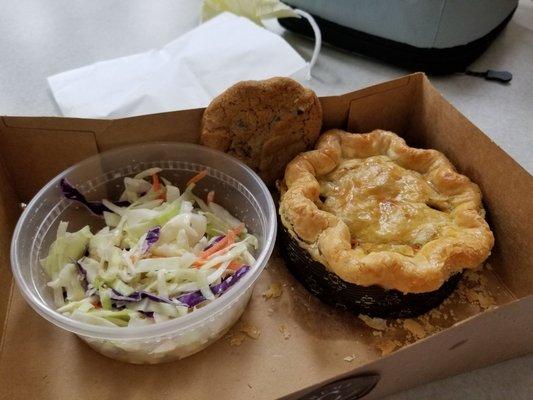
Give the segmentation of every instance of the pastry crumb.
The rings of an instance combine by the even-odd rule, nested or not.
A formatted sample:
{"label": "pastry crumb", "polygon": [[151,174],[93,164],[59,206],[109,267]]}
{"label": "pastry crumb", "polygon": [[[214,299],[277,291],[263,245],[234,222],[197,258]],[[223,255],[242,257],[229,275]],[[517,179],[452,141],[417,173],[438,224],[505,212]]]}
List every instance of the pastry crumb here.
{"label": "pastry crumb", "polygon": [[240,329],[240,333],[241,332],[245,334],[249,337],[255,340],[256,340],[260,337],[261,333],[260,329],[253,325],[249,324],[243,324]]}
{"label": "pastry crumb", "polygon": [[342,359],[347,362],[351,362],[355,359],[356,359],[355,353],[351,355],[347,356]]}
{"label": "pastry crumb", "polygon": [[270,315],[271,315],[276,311],[272,308],[268,308],[267,310],[267,314]]}
{"label": "pastry crumb", "polygon": [[466,299],[471,303],[475,303],[477,302],[477,298],[476,293],[472,290],[468,290],[470,291],[467,291],[465,295],[466,295]]}
{"label": "pastry crumb", "polygon": [[490,307],[495,306],[495,302],[493,298],[490,296],[479,293],[478,296],[478,300],[481,307],[485,309],[492,308]]}
{"label": "pastry crumb", "polygon": [[387,322],[385,319],[377,318],[372,318],[368,316],[363,314],[359,314],[359,318],[368,326],[374,329],[378,330],[383,331],[387,329]]}
{"label": "pastry crumb", "polygon": [[242,332],[238,332],[236,333],[231,335],[230,340],[230,346],[239,346],[242,344],[246,337]]}
{"label": "pastry crumb", "polygon": [[434,309],[429,312],[429,316],[432,318],[441,318],[443,315],[443,313],[437,309]]}
{"label": "pastry crumb", "polygon": [[393,352],[396,348],[401,346],[401,344],[398,340],[384,339],[377,344],[378,349],[381,351],[381,355],[384,356],[389,354]]}
{"label": "pastry crumb", "polygon": [[483,289],[489,285],[489,280],[486,276],[482,275],[480,275],[479,282]]}
{"label": "pastry crumb", "polygon": [[247,385],[251,390],[252,386],[249,382]]}
{"label": "pastry crumb", "polygon": [[474,283],[479,283],[480,277],[480,276],[477,272],[470,270],[466,270],[463,275],[466,280],[471,282]]}
{"label": "pastry crumb", "polygon": [[425,331],[426,336],[431,333],[437,330],[438,330],[438,326],[434,325],[430,320],[430,316],[428,315],[424,315],[420,317],[419,318],[420,323]]}
{"label": "pastry crumb", "polygon": [[380,337],[382,336],[382,332],[381,331],[373,330],[372,332],[373,336],[377,336]]}
{"label": "pastry crumb", "polygon": [[279,330],[285,340],[287,340],[291,337],[291,333],[289,332],[287,327],[285,324],[281,324],[279,327]]}
{"label": "pastry crumb", "polygon": [[282,294],[282,287],[280,283],[279,282],[275,282],[270,285],[269,289],[268,289],[261,295],[267,300],[273,298],[277,298],[281,296]]}
{"label": "pastry crumb", "polygon": [[486,309],[495,304],[495,302],[492,296],[484,294],[480,292],[476,292],[472,290],[471,290],[466,293],[467,300],[471,303],[478,304],[484,309]]}
{"label": "pastry crumb", "polygon": [[419,339],[424,337],[428,334],[427,333],[423,326],[418,322],[412,319],[407,319],[403,321],[403,327],[407,330],[415,337]]}

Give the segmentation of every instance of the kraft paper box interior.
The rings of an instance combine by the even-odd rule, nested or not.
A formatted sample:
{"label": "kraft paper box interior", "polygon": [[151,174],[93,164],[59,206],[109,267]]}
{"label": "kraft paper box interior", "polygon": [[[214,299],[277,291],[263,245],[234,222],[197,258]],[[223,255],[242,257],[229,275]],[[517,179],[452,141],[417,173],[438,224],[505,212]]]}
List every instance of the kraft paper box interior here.
{"label": "kraft paper box interior", "polygon": [[[0,121],[0,340],[0,399],[107,399],[118,395],[130,400],[151,398],[270,399],[283,397],[296,399],[330,383],[356,376],[372,374],[380,380],[365,398],[375,398],[416,385],[473,369],[533,351],[533,275],[532,256],[533,183],[531,176],[445,100],[431,85],[425,75],[418,73],[340,96],[321,98],[324,111],[324,128],[343,128],[353,132],[366,132],[378,127],[398,132],[412,146],[435,148],[445,153],[458,169],[481,186],[489,222],[495,234],[497,245],[482,271],[466,274],[455,293],[437,309],[417,319],[389,321],[387,328],[372,320],[365,321],[352,314],[327,307],[314,298],[287,272],[282,258],[276,250],[258,282],[249,305],[240,321],[226,336],[204,351],[183,360],[161,365],[130,365],[109,359],[92,350],[74,335],[53,326],[39,316],[25,303],[11,278],[9,252],[11,236],[23,202],[27,202],[52,177],[82,159],[121,145],[155,141],[198,141],[202,109],[150,115],[117,120],[92,120],[42,117],[2,117]],[[267,299],[263,294],[275,282],[281,284],[282,296]],[[256,327],[261,333],[256,340],[242,333],[244,325]],[[326,388],[327,393],[339,385]]]}

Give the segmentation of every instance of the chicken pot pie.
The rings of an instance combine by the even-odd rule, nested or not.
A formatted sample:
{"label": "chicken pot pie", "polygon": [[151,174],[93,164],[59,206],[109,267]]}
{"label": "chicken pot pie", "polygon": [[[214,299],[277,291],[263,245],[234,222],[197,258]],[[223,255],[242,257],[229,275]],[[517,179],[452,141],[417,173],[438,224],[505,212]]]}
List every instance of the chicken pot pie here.
{"label": "chicken pot pie", "polygon": [[[494,240],[493,235],[485,219],[479,187],[465,176],[458,173],[448,159],[439,151],[411,148],[395,133],[379,130],[364,134],[354,134],[338,130],[330,130],[321,136],[315,150],[301,153],[287,165],[284,179],[280,184],[281,196],[279,210],[282,228],[292,264],[298,263],[301,277],[312,280],[305,285],[316,293],[325,283],[317,284],[316,279],[326,277],[335,293],[347,290],[357,291],[351,295],[367,296],[371,300],[373,295],[396,297],[395,304],[400,305],[405,300],[425,299],[426,303],[436,306],[427,295],[435,294],[439,303],[453,288],[462,270],[476,268],[489,256]],[[318,274],[318,266],[324,270]]]}

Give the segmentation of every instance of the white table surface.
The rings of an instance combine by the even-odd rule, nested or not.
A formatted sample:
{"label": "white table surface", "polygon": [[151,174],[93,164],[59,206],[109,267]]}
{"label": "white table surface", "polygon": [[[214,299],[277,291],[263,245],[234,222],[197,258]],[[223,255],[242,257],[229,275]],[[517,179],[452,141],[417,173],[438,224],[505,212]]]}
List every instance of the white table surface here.
{"label": "white table surface", "polygon": [[[0,0],[1,9],[0,18],[0,115],[60,115],[44,79],[50,75],[98,61],[144,51],[163,45],[195,26],[199,18],[200,0],[53,0]],[[506,29],[487,51],[470,68],[475,70],[498,69],[511,71],[515,77],[509,85],[498,84],[460,74],[430,78],[445,97],[531,173],[533,167],[533,0],[521,0],[518,10]],[[533,354],[493,366],[429,384],[387,397],[388,400],[422,399],[533,399]],[[324,46],[309,84],[319,95],[341,94],[375,83],[403,75],[410,72],[366,58]],[[309,57],[312,51],[311,41],[286,32],[285,37],[304,57]]]}

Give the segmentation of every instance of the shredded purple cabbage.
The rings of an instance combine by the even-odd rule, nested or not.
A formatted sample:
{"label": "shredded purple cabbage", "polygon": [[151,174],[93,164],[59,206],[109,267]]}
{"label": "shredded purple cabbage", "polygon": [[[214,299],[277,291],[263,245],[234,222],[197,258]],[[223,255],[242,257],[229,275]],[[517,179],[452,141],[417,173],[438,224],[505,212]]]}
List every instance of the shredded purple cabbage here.
{"label": "shredded purple cabbage", "polygon": [[[134,292],[127,296],[120,293],[113,288],[109,298],[117,302],[117,304],[124,304],[121,302],[138,302],[147,297],[150,300],[175,305],[177,305],[175,300],[166,297],[155,295],[145,291]],[[215,285],[211,285],[210,288],[214,295],[221,295],[237,282],[250,270],[250,266],[246,265],[238,270],[232,275],[223,280],[221,283]],[[180,295],[176,300],[190,308],[194,307],[207,299],[202,294],[200,290]]]}
{"label": "shredded purple cabbage", "polygon": [[187,293],[183,295],[182,295],[177,298],[181,303],[191,308],[197,305],[206,300],[202,293],[200,291],[196,291],[194,292]]}
{"label": "shredded purple cabbage", "polygon": [[142,293],[141,291],[141,296],[144,297],[148,298],[148,299],[156,302],[160,302],[170,304],[176,305],[176,302],[169,298],[152,294],[148,292],[143,291]]}
{"label": "shredded purple cabbage", "polygon": [[[250,266],[245,265],[238,270],[232,275],[223,280],[222,282],[216,285],[211,285],[210,288],[214,295],[218,295],[222,294],[237,282],[250,270]],[[177,300],[186,305],[190,308],[195,306],[206,300],[200,291],[196,291],[189,293],[185,294],[178,297]]]}
{"label": "shredded purple cabbage", "polygon": [[140,302],[143,298],[147,298],[152,301],[177,305],[177,303],[169,298],[152,294],[144,291],[134,292],[127,296],[122,294],[114,289],[113,288],[109,298],[116,301],[135,302]]}
{"label": "shredded purple cabbage", "polygon": [[[73,186],[64,178],[60,182],[60,187],[63,194],[66,198],[72,200],[77,201],[85,205],[90,211],[96,215],[103,215],[103,211],[111,211],[100,202],[94,202],[88,201],[82,193]],[[130,205],[130,203],[126,201],[119,201],[113,203],[120,207],[125,207]]]}
{"label": "shredded purple cabbage", "polygon": [[225,236],[216,236],[214,240],[208,245],[204,248],[204,251],[212,247],[217,243],[222,240]]}
{"label": "shredded purple cabbage", "polygon": [[110,297],[111,299],[116,301],[133,302],[137,302],[141,300],[142,299],[141,292],[135,292],[127,296],[122,294],[114,289],[111,290]]}
{"label": "shredded purple cabbage", "polygon": [[159,226],[158,226],[149,230],[147,234],[146,238],[142,246],[142,252],[143,254],[147,253],[150,249],[158,240],[160,235],[160,231],[161,231]]}
{"label": "shredded purple cabbage", "polygon": [[223,293],[232,286],[236,283],[250,270],[250,266],[244,265],[239,269],[232,275],[228,277],[219,284],[211,286],[211,290],[215,295],[219,295]]}
{"label": "shredded purple cabbage", "polygon": [[81,285],[84,290],[87,291],[88,287],[87,273],[86,271],[81,265],[78,261],[75,261],[75,264],[77,267]]}

